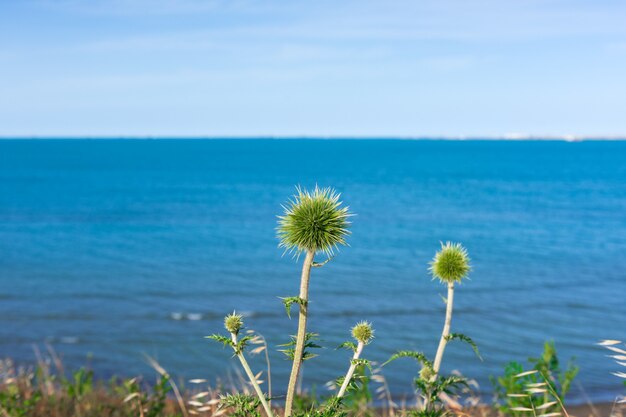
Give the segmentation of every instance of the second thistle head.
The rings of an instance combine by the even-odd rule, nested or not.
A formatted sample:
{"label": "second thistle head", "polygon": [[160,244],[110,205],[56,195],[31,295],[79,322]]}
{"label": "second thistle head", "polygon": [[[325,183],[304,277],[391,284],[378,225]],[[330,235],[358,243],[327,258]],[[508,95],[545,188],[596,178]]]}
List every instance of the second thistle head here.
{"label": "second thistle head", "polygon": [[237,335],[243,326],[243,316],[234,312],[226,316],[224,320],[224,326],[229,333]]}
{"label": "second thistle head", "polygon": [[460,243],[454,243],[448,242],[442,245],[441,250],[437,252],[430,265],[430,270],[434,278],[437,278],[441,281],[448,284],[461,281],[468,274],[471,269],[470,263],[470,259],[465,248]]}
{"label": "second thistle head", "polygon": [[331,256],[334,250],[340,245],[346,245],[345,237],[350,233],[348,229],[350,223],[348,219],[351,215],[346,207],[342,207],[339,194],[331,188],[321,188],[317,187],[311,192],[298,188],[296,196],[284,207],[285,213],[279,219],[277,233],[280,242],[279,246],[297,253],[309,251],[313,252],[322,251]]}
{"label": "second thistle head", "polygon": [[374,337],[374,331],[370,322],[365,321],[361,321],[354,326],[351,331],[353,338],[360,342],[364,344],[369,344]]}

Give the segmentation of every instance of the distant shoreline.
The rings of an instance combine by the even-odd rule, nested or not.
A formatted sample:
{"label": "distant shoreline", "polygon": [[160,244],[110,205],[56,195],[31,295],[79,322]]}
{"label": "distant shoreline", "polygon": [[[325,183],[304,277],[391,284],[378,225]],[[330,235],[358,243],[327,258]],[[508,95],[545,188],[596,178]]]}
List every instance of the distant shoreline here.
{"label": "distant shoreline", "polygon": [[555,141],[572,142],[595,141],[626,141],[626,136],[603,137],[587,136],[540,136],[510,135],[512,136],[490,137],[469,136],[431,137],[407,137],[343,136],[221,136],[182,136],[178,137],[162,136],[0,136],[0,140],[10,141],[23,140],[94,140],[98,141],[111,140],[131,140],[135,141],[154,140],[196,140],[200,141],[225,140],[268,140],[289,141],[308,140],[313,141],[340,140],[350,141],[354,140],[361,141],[465,141],[521,142],[528,141]]}

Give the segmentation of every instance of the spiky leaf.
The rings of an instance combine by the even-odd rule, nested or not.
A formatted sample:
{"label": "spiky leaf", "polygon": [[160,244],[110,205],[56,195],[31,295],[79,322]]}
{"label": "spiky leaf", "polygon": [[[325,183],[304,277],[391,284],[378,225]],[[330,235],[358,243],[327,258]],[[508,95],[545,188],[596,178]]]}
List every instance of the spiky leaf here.
{"label": "spiky leaf", "polygon": [[[304,347],[302,361],[309,360],[319,355],[310,352],[310,349],[317,349],[322,347],[314,342],[319,340],[319,335],[316,333],[307,332],[305,336]],[[290,342],[278,346],[283,347],[287,348],[279,350],[286,355],[289,359],[293,361],[295,356],[296,336],[292,335]]]}
{"label": "spiky leaf", "polygon": [[291,306],[294,304],[298,304],[302,306],[306,306],[308,302],[305,300],[297,296],[293,296],[289,297],[280,297],[285,307],[286,313],[289,318],[291,318]]}
{"label": "spiky leaf", "polygon": [[432,367],[432,363],[422,352],[414,351],[409,351],[405,350],[403,351],[399,351],[390,357],[390,359],[386,361],[383,365],[384,366],[391,362],[400,358],[411,358],[415,359],[419,363],[424,366]]}
{"label": "spiky leaf", "polygon": [[460,333],[450,333],[446,338],[447,341],[458,340],[466,343],[470,345],[474,352],[481,361],[483,360],[481,356],[478,348],[476,344],[470,337]]}

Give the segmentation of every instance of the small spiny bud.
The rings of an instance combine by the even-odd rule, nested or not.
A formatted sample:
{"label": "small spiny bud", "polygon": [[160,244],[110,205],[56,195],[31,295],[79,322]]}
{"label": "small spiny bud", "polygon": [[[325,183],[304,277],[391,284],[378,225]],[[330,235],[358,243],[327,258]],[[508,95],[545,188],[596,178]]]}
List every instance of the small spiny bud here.
{"label": "small spiny bud", "polygon": [[374,331],[370,322],[365,321],[361,321],[355,325],[352,329],[352,336],[359,342],[365,344],[369,344],[372,339],[373,339],[374,335]]}
{"label": "small spiny bud", "polygon": [[243,316],[234,312],[226,316],[224,320],[224,326],[228,332],[237,335],[243,326]]}
{"label": "small spiny bud", "polygon": [[419,373],[420,377],[422,380],[427,381],[431,380],[432,378],[435,374],[433,369],[429,366],[425,365],[426,366],[423,366]]}

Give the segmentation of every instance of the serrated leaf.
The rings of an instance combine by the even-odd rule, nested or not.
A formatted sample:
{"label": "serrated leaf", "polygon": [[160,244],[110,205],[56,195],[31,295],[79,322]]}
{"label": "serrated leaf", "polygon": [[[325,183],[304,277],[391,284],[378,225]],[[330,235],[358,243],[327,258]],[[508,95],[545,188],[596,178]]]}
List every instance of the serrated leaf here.
{"label": "serrated leaf", "polygon": [[428,359],[422,352],[414,351],[403,351],[399,351],[390,357],[391,358],[381,365],[384,366],[391,362],[396,360],[400,358],[412,358],[422,365],[432,367],[432,363]]}
{"label": "serrated leaf", "polygon": [[307,305],[307,301],[297,296],[292,296],[290,297],[278,297],[282,300],[285,307],[286,313],[289,318],[291,318],[291,308],[293,304],[298,304],[302,306],[306,306]]}
{"label": "serrated leaf", "polygon": [[355,343],[351,341],[347,341],[342,343],[336,348],[339,349],[343,348],[349,350],[356,351],[357,347],[356,343]]}
{"label": "serrated leaf", "polygon": [[233,341],[229,338],[225,336],[217,334],[212,335],[204,337],[208,339],[214,340],[221,343],[225,346],[235,347]]}
{"label": "serrated leaf", "polygon": [[470,345],[474,352],[481,361],[483,360],[481,356],[478,348],[475,342],[468,336],[461,333],[450,333],[446,338],[446,339],[449,343],[449,341],[458,340],[464,342]]}

